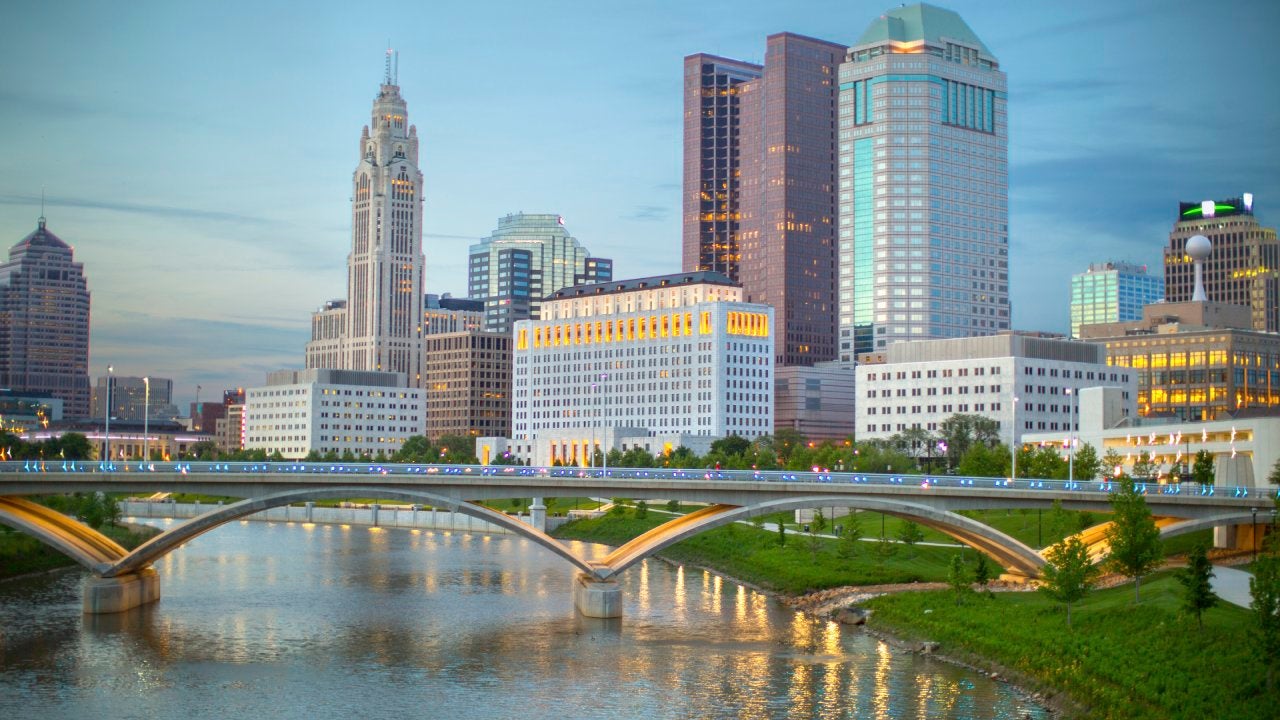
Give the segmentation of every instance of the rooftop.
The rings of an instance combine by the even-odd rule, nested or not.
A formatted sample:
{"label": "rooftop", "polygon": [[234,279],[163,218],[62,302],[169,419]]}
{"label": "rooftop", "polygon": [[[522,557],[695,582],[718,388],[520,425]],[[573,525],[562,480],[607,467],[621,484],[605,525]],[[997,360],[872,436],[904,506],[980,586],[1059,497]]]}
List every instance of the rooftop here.
{"label": "rooftop", "polygon": [[590,295],[596,295],[684,285],[709,284],[720,285],[737,288],[742,286],[721,273],[712,271],[689,272],[601,283],[593,283],[573,286],[559,290],[548,296],[547,300],[565,299]]}
{"label": "rooftop", "polygon": [[38,227],[21,241],[14,246],[11,251],[24,247],[45,247],[67,249],[71,247],[50,231],[47,230],[45,217],[41,216],[38,221]]}
{"label": "rooftop", "polygon": [[983,55],[994,58],[990,51],[960,16],[956,12],[923,3],[900,7],[888,11],[873,21],[854,46],[880,43],[888,41],[909,42],[922,40],[929,44],[940,44],[944,37],[978,49]]}

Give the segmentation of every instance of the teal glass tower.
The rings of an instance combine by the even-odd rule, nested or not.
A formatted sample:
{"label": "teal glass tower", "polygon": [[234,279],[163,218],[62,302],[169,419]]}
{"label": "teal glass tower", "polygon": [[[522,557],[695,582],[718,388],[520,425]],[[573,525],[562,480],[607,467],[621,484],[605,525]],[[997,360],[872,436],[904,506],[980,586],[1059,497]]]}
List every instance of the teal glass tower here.
{"label": "teal glass tower", "polygon": [[1092,263],[1086,272],[1073,275],[1071,281],[1070,315],[1071,319],[1071,336],[1077,339],[1082,325],[1142,320],[1143,306],[1165,299],[1165,283],[1163,277],[1148,274],[1147,266],[1120,262]]}
{"label": "teal glass tower", "polygon": [[847,54],[838,74],[838,354],[841,361],[856,360],[859,354],[881,351],[892,342],[995,334],[1010,329],[1008,278],[1008,218],[1006,78],[993,54],[956,13],[923,3],[889,10],[873,22]]}

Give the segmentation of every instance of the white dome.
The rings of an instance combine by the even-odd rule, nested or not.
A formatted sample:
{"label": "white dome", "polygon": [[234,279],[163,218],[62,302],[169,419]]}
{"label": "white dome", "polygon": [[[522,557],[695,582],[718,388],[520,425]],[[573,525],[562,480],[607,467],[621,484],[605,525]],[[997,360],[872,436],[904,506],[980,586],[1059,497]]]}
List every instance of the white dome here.
{"label": "white dome", "polygon": [[1195,235],[1188,239],[1186,246],[1186,254],[1196,261],[1202,261],[1210,256],[1212,245],[1210,241],[1207,237],[1202,235]]}

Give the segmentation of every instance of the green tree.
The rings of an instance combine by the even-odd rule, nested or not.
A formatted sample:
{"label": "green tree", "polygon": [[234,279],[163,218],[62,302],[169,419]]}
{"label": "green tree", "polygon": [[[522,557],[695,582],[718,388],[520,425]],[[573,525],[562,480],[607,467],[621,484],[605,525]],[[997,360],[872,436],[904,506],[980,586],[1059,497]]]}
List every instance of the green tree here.
{"label": "green tree", "polygon": [[965,414],[955,414],[939,423],[939,434],[947,445],[946,453],[950,465],[954,466],[973,444],[978,443],[994,445],[1000,441],[999,425],[997,421],[981,415]]}
{"label": "green tree", "polygon": [[786,546],[786,531],[784,523],[780,520],[777,524],[778,534],[777,542],[780,547]]}
{"label": "green tree", "polygon": [[757,530],[763,530],[764,522],[764,515],[760,514],[756,514],[751,516],[750,520]]}
{"label": "green tree", "polygon": [[83,460],[91,458],[94,452],[93,445],[83,433],[68,432],[63,434],[57,441],[59,456],[70,460]]}
{"label": "green tree", "polygon": [[847,559],[851,559],[856,556],[859,544],[863,535],[860,518],[856,511],[851,510],[840,530],[840,543],[837,551],[840,557]]}
{"label": "green tree", "polygon": [[670,512],[675,513],[679,512],[680,504],[678,500],[669,500],[665,505],[666,509]]}
{"label": "green tree", "polygon": [[622,457],[619,465],[623,467],[640,468],[645,468],[654,467],[655,461],[653,455],[642,447],[638,446],[633,446],[624,453]]}
{"label": "green tree", "polygon": [[1149,480],[1155,475],[1156,467],[1151,455],[1147,452],[1143,451],[1134,463],[1132,470],[1132,474],[1136,479],[1143,480]]}
{"label": "green tree", "polygon": [[1279,458],[1273,466],[1268,476],[1268,483],[1275,485],[1280,485],[1280,460]]}
{"label": "green tree", "polygon": [[776,456],[778,462],[785,466],[790,460],[793,453],[800,448],[807,447],[808,440],[806,436],[797,430],[790,428],[781,428],[773,436],[770,448]]}
{"label": "green tree", "polygon": [[1125,477],[1120,479],[1120,491],[1111,494],[1110,503],[1113,510],[1112,525],[1106,530],[1106,540],[1111,548],[1106,563],[1113,570],[1135,580],[1135,602],[1140,601],[1140,579],[1161,563],[1163,552],[1159,532],[1143,495],[1137,492],[1133,479]]}
{"label": "green tree", "polygon": [[[1215,480],[1214,455],[1208,451],[1201,449],[1195,454],[1191,472],[1193,481],[1202,485],[1213,485]],[[1277,468],[1280,469],[1280,463]],[[1277,474],[1273,471],[1273,475]]]}
{"label": "green tree", "polygon": [[682,445],[673,450],[664,460],[664,465],[669,467],[681,469],[696,468],[702,467],[702,459],[690,449]]}
{"label": "green tree", "polygon": [[877,559],[877,564],[883,566],[884,562],[890,557],[897,553],[898,546],[887,538],[881,537],[877,542],[875,548]]}
{"label": "green tree", "polygon": [[1113,477],[1123,473],[1124,457],[1113,448],[1107,450],[1102,460],[1102,473],[1108,477]]}
{"label": "green tree", "polygon": [[897,534],[897,539],[910,548],[913,558],[915,554],[915,545],[924,539],[924,534],[920,527],[917,523],[908,520],[902,523]]}
{"label": "green tree", "polygon": [[1053,546],[1046,553],[1046,564],[1043,570],[1040,590],[1066,606],[1067,626],[1071,627],[1071,610],[1072,604],[1084,598],[1092,587],[1098,569],[1090,561],[1087,547],[1079,538],[1072,536],[1062,543]]}
{"label": "green tree", "polygon": [[827,527],[827,521],[820,508],[815,508],[811,522],[811,526],[814,533],[823,533]]}
{"label": "green tree", "polygon": [[975,582],[977,583],[982,591],[986,592],[989,597],[993,595],[987,586],[994,578],[994,568],[984,552],[976,552],[976,561],[973,573]]}
{"label": "green tree", "polygon": [[1020,456],[1019,469],[1025,466],[1027,470],[1027,477],[1041,479],[1066,479],[1068,472],[1068,462],[1061,455],[1056,446],[1041,446],[1034,450],[1024,464]]}
{"label": "green tree", "polygon": [[219,449],[216,443],[208,440],[204,440],[193,444],[188,447],[188,456],[201,460],[207,460],[219,458]]}
{"label": "green tree", "polygon": [[725,458],[744,455],[748,452],[751,447],[751,442],[743,437],[736,435],[729,435],[713,442],[710,449],[710,453]]}
{"label": "green tree", "polygon": [[971,576],[961,556],[957,554],[952,557],[948,578],[948,582],[955,595],[955,602],[958,607],[964,595],[970,590]]}
{"label": "green tree", "polygon": [[957,470],[960,475],[978,477],[1007,477],[1011,460],[1009,449],[1001,443],[991,447],[983,443],[971,445],[961,458]]}
{"label": "green tree", "polygon": [[1091,481],[1098,478],[1103,471],[1103,464],[1097,453],[1096,449],[1089,443],[1084,443],[1075,451],[1073,476],[1077,480]]}
{"label": "green tree", "polygon": [[479,464],[475,455],[475,439],[460,435],[443,435],[438,438],[439,452],[439,459],[433,461],[451,464]]}
{"label": "green tree", "polygon": [[642,519],[647,518],[648,508],[647,501],[641,500],[637,502],[635,510],[635,517],[638,519]]}
{"label": "green tree", "polygon": [[1176,577],[1183,586],[1183,609],[1195,615],[1199,628],[1203,632],[1203,612],[1217,604],[1219,598],[1213,593],[1210,579],[1214,573],[1204,543],[1196,545],[1188,556],[1188,565],[1177,572]]}
{"label": "green tree", "polygon": [[939,438],[927,429],[919,427],[912,427],[901,431],[889,438],[888,443],[890,447],[918,461],[920,459],[933,454]]}
{"label": "green tree", "polygon": [[396,452],[394,457],[395,461],[413,463],[438,462],[438,450],[432,447],[427,438],[421,435],[414,435],[407,438]]}

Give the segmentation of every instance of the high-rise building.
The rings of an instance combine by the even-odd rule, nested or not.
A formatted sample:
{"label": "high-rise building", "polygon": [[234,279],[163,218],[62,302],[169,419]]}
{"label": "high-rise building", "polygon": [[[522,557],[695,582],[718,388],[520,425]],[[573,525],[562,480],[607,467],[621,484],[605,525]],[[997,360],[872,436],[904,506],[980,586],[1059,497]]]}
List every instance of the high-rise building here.
{"label": "high-rise building", "polygon": [[682,268],[684,272],[715,271],[737,281],[739,254],[738,240],[740,173],[740,87],[742,83],[761,77],[763,66],[706,54],[695,54],[684,58],[684,132],[682,238]]}
{"label": "high-rise building", "polygon": [[836,358],[836,278],[834,236],[836,209],[836,73],[847,46],[784,32],[768,37],[762,76],[738,85],[740,140],[740,217],[737,240],[739,254],[738,273],[746,301],[772,305],[777,315],[776,360],[781,365],[807,365]]}
{"label": "high-rise building", "polygon": [[1070,288],[1070,305],[1071,337],[1079,337],[1081,325],[1122,322],[1141,319],[1144,305],[1158,302],[1165,297],[1164,278],[1148,274],[1147,266],[1121,262],[1092,263],[1086,272],[1073,275]]}
{"label": "high-rise building", "polygon": [[430,293],[426,295],[423,326],[424,338],[433,335],[463,332],[473,330],[480,331],[484,326],[484,305],[482,301],[451,297],[446,293],[443,297]]}
{"label": "high-rise building", "polygon": [[469,280],[469,298],[484,302],[485,320],[484,330],[492,332],[510,332],[514,322],[524,319],[537,319],[543,298],[560,289],[580,284],[611,281],[612,277],[612,260],[592,257],[586,247],[568,233],[562,215],[515,213],[499,219],[497,229],[488,237],[470,247]]}
{"label": "high-rise building", "polygon": [[1254,198],[1250,192],[1224,201],[1180,202],[1178,217],[1164,252],[1166,298],[1171,304],[1193,300],[1194,282],[1193,262],[1186,252],[1187,239],[1201,234],[1211,241],[1213,253],[1203,267],[1203,283],[1209,302],[1248,306],[1251,310],[1253,330],[1265,332],[1280,332],[1280,242],[1275,229],[1261,226],[1254,214]]}
{"label": "high-rise building", "polygon": [[92,404],[91,418],[102,419],[106,417],[107,409],[108,386],[110,385],[111,421],[142,423],[145,416],[155,420],[173,420],[180,413],[172,402],[172,380],[168,378],[109,375],[98,377],[91,396]]}
{"label": "high-rise building", "polygon": [[423,281],[422,222],[423,176],[418,167],[419,147],[416,127],[407,122],[407,108],[392,67],[392,53],[388,51],[386,74],[373,104],[371,123],[362,130],[359,147],[360,159],[353,174],[352,203],[352,247],[348,259],[348,289],[345,308],[333,301],[313,319],[313,337],[307,348],[307,367],[401,373],[413,387],[421,381],[421,324],[423,316]]}
{"label": "high-rise building", "polygon": [[511,393],[512,335],[470,329],[461,331],[430,334],[425,337],[424,372],[428,380],[424,389],[426,416],[426,436],[435,440],[445,435],[478,436],[507,436],[511,430]]}
{"label": "high-rise building", "polygon": [[41,216],[36,229],[10,249],[8,262],[0,264],[0,386],[21,394],[48,395],[62,400],[67,418],[84,418],[90,413],[90,385],[88,373],[90,322],[90,297],[82,264],[75,262],[72,248],[47,229],[45,217]]}
{"label": "high-rise building", "polygon": [[923,3],[889,10],[872,22],[839,67],[838,126],[838,176],[839,360],[852,360],[898,341],[987,335],[1009,330],[1006,78],[993,54],[956,13]]}

